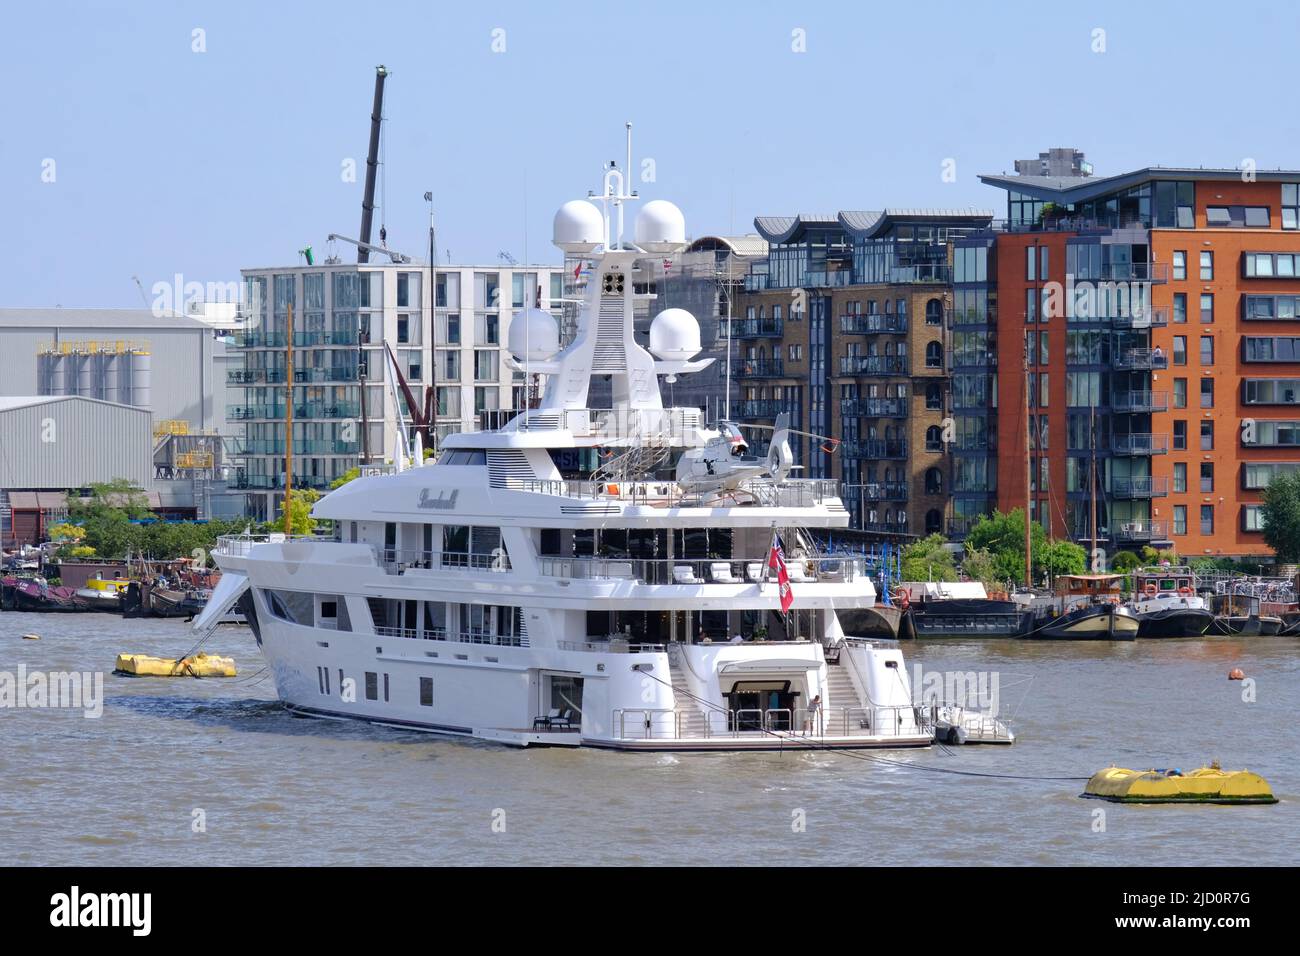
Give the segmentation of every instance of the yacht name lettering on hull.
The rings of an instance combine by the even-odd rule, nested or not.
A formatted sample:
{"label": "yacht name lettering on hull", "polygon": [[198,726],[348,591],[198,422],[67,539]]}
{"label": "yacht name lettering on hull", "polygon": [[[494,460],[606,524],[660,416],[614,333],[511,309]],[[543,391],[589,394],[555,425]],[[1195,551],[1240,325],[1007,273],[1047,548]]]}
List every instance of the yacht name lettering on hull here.
{"label": "yacht name lettering on hull", "polygon": [[431,489],[426,488],[421,490],[418,501],[418,507],[424,509],[455,510],[459,489],[437,491],[436,495],[431,493]]}

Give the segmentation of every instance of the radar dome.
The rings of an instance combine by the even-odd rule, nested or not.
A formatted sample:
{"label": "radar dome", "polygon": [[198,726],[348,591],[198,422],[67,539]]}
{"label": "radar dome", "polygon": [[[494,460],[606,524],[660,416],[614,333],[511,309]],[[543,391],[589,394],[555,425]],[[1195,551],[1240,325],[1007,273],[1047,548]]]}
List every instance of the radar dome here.
{"label": "radar dome", "polygon": [[567,253],[583,254],[593,252],[604,240],[604,220],[601,211],[593,204],[585,200],[572,200],[564,204],[555,215],[553,225],[553,243]]}
{"label": "radar dome", "polygon": [[698,321],[690,312],[676,307],[661,311],[652,321],[649,332],[649,349],[657,357],[666,361],[687,361],[701,351],[701,335]]}
{"label": "radar dome", "polygon": [[686,245],[684,216],[678,207],[672,203],[664,200],[654,200],[649,202],[640,210],[635,223],[635,245],[648,252],[659,253],[670,253],[680,251]]}
{"label": "radar dome", "polygon": [[552,314],[539,308],[528,308],[515,312],[508,331],[507,344],[510,352],[520,361],[547,361],[556,355],[560,348],[558,323]]}

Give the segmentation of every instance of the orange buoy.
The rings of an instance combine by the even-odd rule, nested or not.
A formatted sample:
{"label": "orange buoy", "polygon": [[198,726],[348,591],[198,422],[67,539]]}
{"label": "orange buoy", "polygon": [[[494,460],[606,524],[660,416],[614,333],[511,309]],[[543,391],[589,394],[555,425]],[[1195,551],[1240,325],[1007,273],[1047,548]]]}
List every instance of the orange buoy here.
{"label": "orange buoy", "polygon": [[1234,668],[1228,672],[1228,676],[1230,680],[1243,680],[1246,678],[1243,670],[1239,668]]}

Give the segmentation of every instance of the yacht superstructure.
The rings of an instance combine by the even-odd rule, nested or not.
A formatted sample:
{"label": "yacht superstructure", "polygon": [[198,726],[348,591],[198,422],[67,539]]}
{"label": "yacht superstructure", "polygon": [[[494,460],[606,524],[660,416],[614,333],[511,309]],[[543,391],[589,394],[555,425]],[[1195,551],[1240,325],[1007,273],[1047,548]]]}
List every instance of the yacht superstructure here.
{"label": "yacht superstructure", "polygon": [[[663,407],[659,382],[701,370],[699,323],[685,310],[665,309],[651,323],[648,350],[633,338],[635,263],[672,254],[685,246],[685,219],[671,202],[649,201],[636,217],[633,242],[623,240],[623,209],[637,197],[610,163],[600,196],[566,203],[555,216],[555,243],[569,255],[588,258],[589,275],[571,341],[563,345],[551,313],[527,308],[515,315],[507,339],[516,369],[545,383],[538,399],[499,429],[448,436],[435,462],[356,479],[316,503],[314,517],[333,523],[334,539],[225,540],[215,556],[225,574],[198,628],[238,603],[254,630],[283,703],[300,714],[352,719],[524,745],[579,745],[625,749],[732,750],[813,747],[869,748],[928,745],[934,736],[925,711],[914,705],[901,653],[895,644],[845,636],[838,611],[871,612],[877,595],[860,559],[819,554],[812,531],[849,524],[834,482],[796,477],[782,421],[772,435],[766,460],[747,457],[748,444],[735,424],[708,425],[697,407]],[[611,377],[612,408],[587,408],[589,382],[597,375]]]}

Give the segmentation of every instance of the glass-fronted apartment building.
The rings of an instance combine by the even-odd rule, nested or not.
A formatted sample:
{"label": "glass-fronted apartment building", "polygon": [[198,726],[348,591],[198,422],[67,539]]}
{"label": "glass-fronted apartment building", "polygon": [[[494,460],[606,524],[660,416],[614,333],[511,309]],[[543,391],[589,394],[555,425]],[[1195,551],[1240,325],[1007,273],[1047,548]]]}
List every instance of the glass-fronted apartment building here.
{"label": "glass-fronted apartment building", "polygon": [[[996,410],[997,471],[977,489],[959,491],[953,509],[974,515],[981,497],[1005,510],[1031,501],[1032,513],[1055,536],[1090,544],[1095,501],[1097,543],[1110,552],[1149,545],[1174,548],[1182,557],[1267,555],[1259,520],[1260,493],[1274,474],[1300,469],[1300,351],[1300,172],[1151,167],[1112,177],[982,175],[981,180],[1007,192],[1007,221],[975,244],[988,244],[987,291],[995,298]],[[1026,448],[1031,461],[1026,490]]]}
{"label": "glass-fronted apartment building", "polygon": [[972,210],[893,209],[881,211],[757,218],[754,225],[769,244],[768,261],[752,265],[732,335],[740,343],[738,360],[740,395],[738,420],[770,425],[781,411],[790,411],[794,426],[817,437],[798,436],[794,456],[809,477],[838,478],[853,528],[901,538],[942,531],[950,488],[944,433],[950,423],[948,319],[952,306],[953,248],[964,236],[987,229],[993,213]]}
{"label": "glass-fronted apartment building", "polygon": [[559,316],[566,277],[559,267],[438,267],[391,263],[333,264],[242,270],[248,327],[236,337],[243,363],[229,373],[231,387],[242,389],[242,402],[227,409],[229,420],[242,426],[238,483],[249,495],[249,514],[263,519],[277,515],[284,482],[288,307],[293,306],[293,485],[322,490],[354,466],[392,462],[397,445],[397,410],[411,421],[404,396],[395,387],[383,345],[391,346],[399,369],[419,401],[428,387],[435,388],[437,435],[476,429],[483,413],[523,405],[524,373],[509,369],[504,346],[513,312],[536,303]]}

